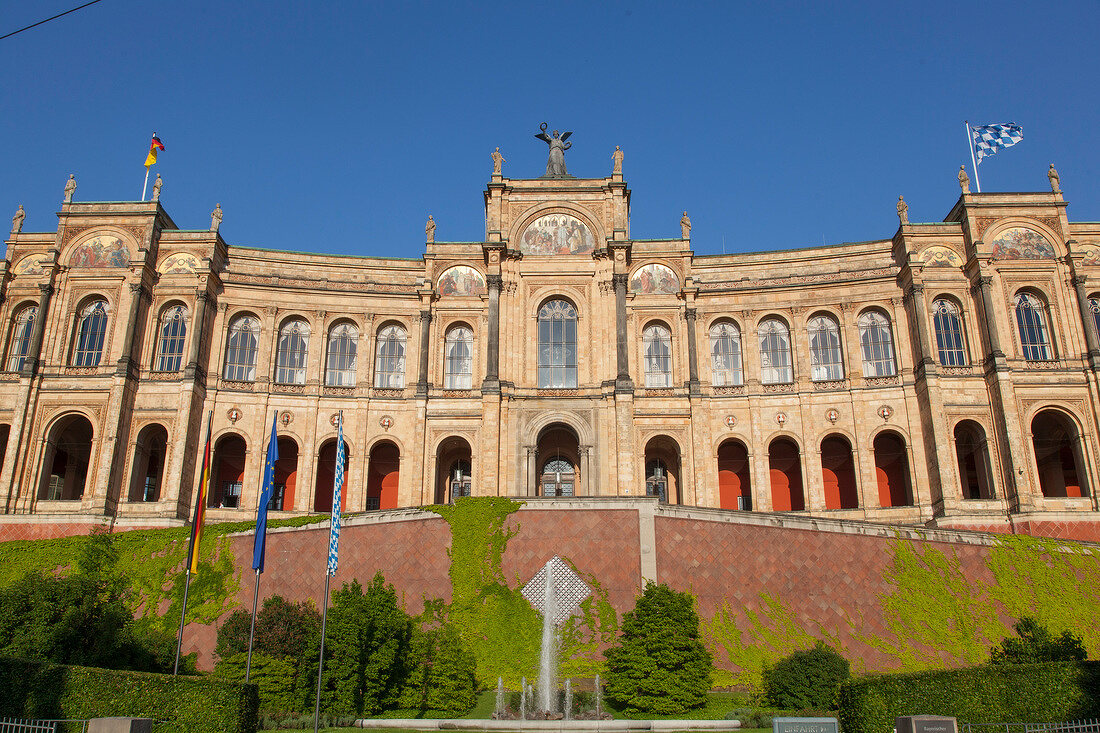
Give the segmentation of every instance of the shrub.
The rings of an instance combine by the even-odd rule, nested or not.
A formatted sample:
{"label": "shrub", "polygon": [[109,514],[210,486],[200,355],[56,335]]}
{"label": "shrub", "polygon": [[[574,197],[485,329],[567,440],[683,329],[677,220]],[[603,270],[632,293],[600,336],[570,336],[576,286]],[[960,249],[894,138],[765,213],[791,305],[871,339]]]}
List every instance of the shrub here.
{"label": "shrub", "polygon": [[1008,721],[1027,723],[1055,722],[1100,716],[1100,662],[1077,662],[1018,665],[985,666],[966,669],[909,674],[872,676],[848,681],[842,686],[839,698],[839,716],[842,729],[847,733],[890,733],[896,716],[918,714],[951,716],[968,723],[1001,723]]}
{"label": "shrub", "polygon": [[836,709],[837,698],[841,684],[850,677],[850,664],[837,650],[818,641],[813,648],[794,652],[770,667],[763,669],[764,698],[768,704],[777,708],[794,709],[817,709],[832,710]]}
{"label": "shrub", "polygon": [[608,701],[628,714],[646,713],[675,714],[703,705],[710,687],[713,665],[711,656],[700,640],[698,619],[692,595],[671,590],[667,585],[648,583],[632,611],[624,614],[622,626],[623,633],[617,645],[607,650],[608,669],[606,688]]}
{"label": "shrub", "polygon": [[0,658],[0,717],[60,719],[83,719],[124,715],[146,717],[166,722],[175,729],[203,733],[208,732],[253,733],[257,727],[258,698],[255,685],[236,684],[203,677],[176,677],[165,675],[61,665],[50,662]]}
{"label": "shrub", "polygon": [[1030,617],[1023,617],[1014,624],[1014,628],[1019,638],[1005,638],[999,646],[991,649],[991,663],[996,665],[1005,664],[1021,664],[1047,662],[1084,661],[1087,656],[1082,640],[1067,630],[1056,638],[1052,637],[1049,630]]}
{"label": "shrub", "polygon": [[[254,651],[249,681],[257,686],[259,698],[259,709],[264,716],[296,714],[304,711],[302,702],[295,692],[295,685],[297,670],[295,661],[277,658]],[[220,660],[215,668],[214,676],[232,683],[244,683],[247,669],[247,653],[240,653]]]}
{"label": "shrub", "polygon": [[434,710],[447,712],[456,715],[464,713],[473,707],[477,701],[476,678],[476,659],[464,646],[456,628],[450,624],[444,624],[438,628],[425,631],[418,630],[413,633],[408,660],[409,673],[398,703],[401,708],[420,711]]}
{"label": "shrub", "polygon": [[[292,603],[280,596],[276,595],[266,599],[257,613],[253,649],[273,658],[300,660],[320,632],[321,614],[311,605],[304,603]],[[223,659],[241,653],[247,653],[252,614],[240,608],[229,616],[219,629],[215,653]]]}

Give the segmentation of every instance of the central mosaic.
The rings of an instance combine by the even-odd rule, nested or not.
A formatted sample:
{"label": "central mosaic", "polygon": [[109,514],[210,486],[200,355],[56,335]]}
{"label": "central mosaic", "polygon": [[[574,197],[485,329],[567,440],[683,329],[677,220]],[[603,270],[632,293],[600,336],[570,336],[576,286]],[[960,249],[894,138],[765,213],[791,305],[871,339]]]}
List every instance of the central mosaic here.
{"label": "central mosaic", "polygon": [[535,255],[583,254],[594,252],[595,247],[595,239],[586,225],[576,217],[566,214],[549,214],[538,218],[527,227],[520,240],[521,253]]}

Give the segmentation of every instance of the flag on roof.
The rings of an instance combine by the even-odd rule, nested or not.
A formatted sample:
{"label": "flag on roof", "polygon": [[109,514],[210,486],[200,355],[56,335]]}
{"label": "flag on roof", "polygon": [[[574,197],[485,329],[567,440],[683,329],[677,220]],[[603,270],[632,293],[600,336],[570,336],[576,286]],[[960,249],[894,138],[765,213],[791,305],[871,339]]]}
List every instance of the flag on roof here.
{"label": "flag on roof", "polygon": [[157,157],[158,149],[163,151],[165,147],[154,131],[152,136],[149,151],[144,165],[148,168],[157,162]]}
{"label": "flag on roof", "polygon": [[976,155],[979,163],[985,157],[991,156],[997,153],[999,149],[1009,147],[1019,142],[1023,139],[1022,127],[1013,123],[1001,123],[1003,124],[981,125],[971,126],[971,137]]}

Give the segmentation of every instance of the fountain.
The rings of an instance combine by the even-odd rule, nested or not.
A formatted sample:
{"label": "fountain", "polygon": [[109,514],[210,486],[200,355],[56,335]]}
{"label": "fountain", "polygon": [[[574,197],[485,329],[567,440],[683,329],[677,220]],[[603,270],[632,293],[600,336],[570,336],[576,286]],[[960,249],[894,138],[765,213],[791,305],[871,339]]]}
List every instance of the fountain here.
{"label": "fountain", "polygon": [[603,712],[602,709],[602,692],[599,674],[595,674],[595,710],[597,719],[602,719]]}
{"label": "fountain", "polygon": [[504,712],[505,707],[504,694],[504,689],[502,675],[498,679],[498,682],[495,701],[494,717],[500,718]]}
{"label": "fountain", "polygon": [[540,709],[547,712],[554,712],[556,700],[556,638],[557,592],[554,574],[548,566],[545,576],[545,589],[543,605],[543,624],[538,687],[540,695]]}
{"label": "fountain", "polygon": [[527,716],[527,693],[528,689],[526,677],[522,677],[521,682],[520,705],[520,720],[526,720]]}
{"label": "fountain", "polygon": [[572,711],[573,701],[571,683],[571,679],[567,678],[565,682],[564,701],[563,712],[565,720],[572,720]]}

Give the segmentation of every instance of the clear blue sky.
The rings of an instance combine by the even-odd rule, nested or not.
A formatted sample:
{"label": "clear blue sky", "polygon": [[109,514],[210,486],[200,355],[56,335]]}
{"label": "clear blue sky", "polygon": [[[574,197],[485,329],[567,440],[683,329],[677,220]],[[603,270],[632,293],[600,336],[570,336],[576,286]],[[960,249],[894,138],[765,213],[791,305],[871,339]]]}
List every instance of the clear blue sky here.
{"label": "clear blue sky", "polygon": [[[615,144],[625,149],[625,177],[633,192],[632,235],[637,238],[675,236],[682,209],[692,215],[694,251],[701,254],[779,249],[890,237],[896,229],[895,200],[904,193],[913,221],[940,221],[957,198],[956,169],[969,161],[963,124],[1014,121],[1025,128],[1024,142],[983,162],[980,172],[985,191],[1048,190],[1046,167],[1057,164],[1073,220],[1100,220],[1099,2],[741,3],[557,2],[553,3],[249,2],[103,2],[0,42],[0,211],[4,227],[19,202],[28,210],[25,231],[53,230],[66,176],[77,173],[77,200],[125,200],[139,197],[149,133],[155,129],[167,147],[155,169],[165,178],[162,202],[180,228],[206,228],[215,202],[226,210],[222,233],[231,244],[320,252],[415,257],[423,253],[423,221],[432,212],[440,241],[483,239],[482,192],[490,174],[492,147],[500,145],[511,178],[537,177],[545,171],[546,145],[532,137],[541,123],[573,132],[568,171],[583,178],[608,176]],[[0,35],[79,4],[80,0],[0,0]]]}

